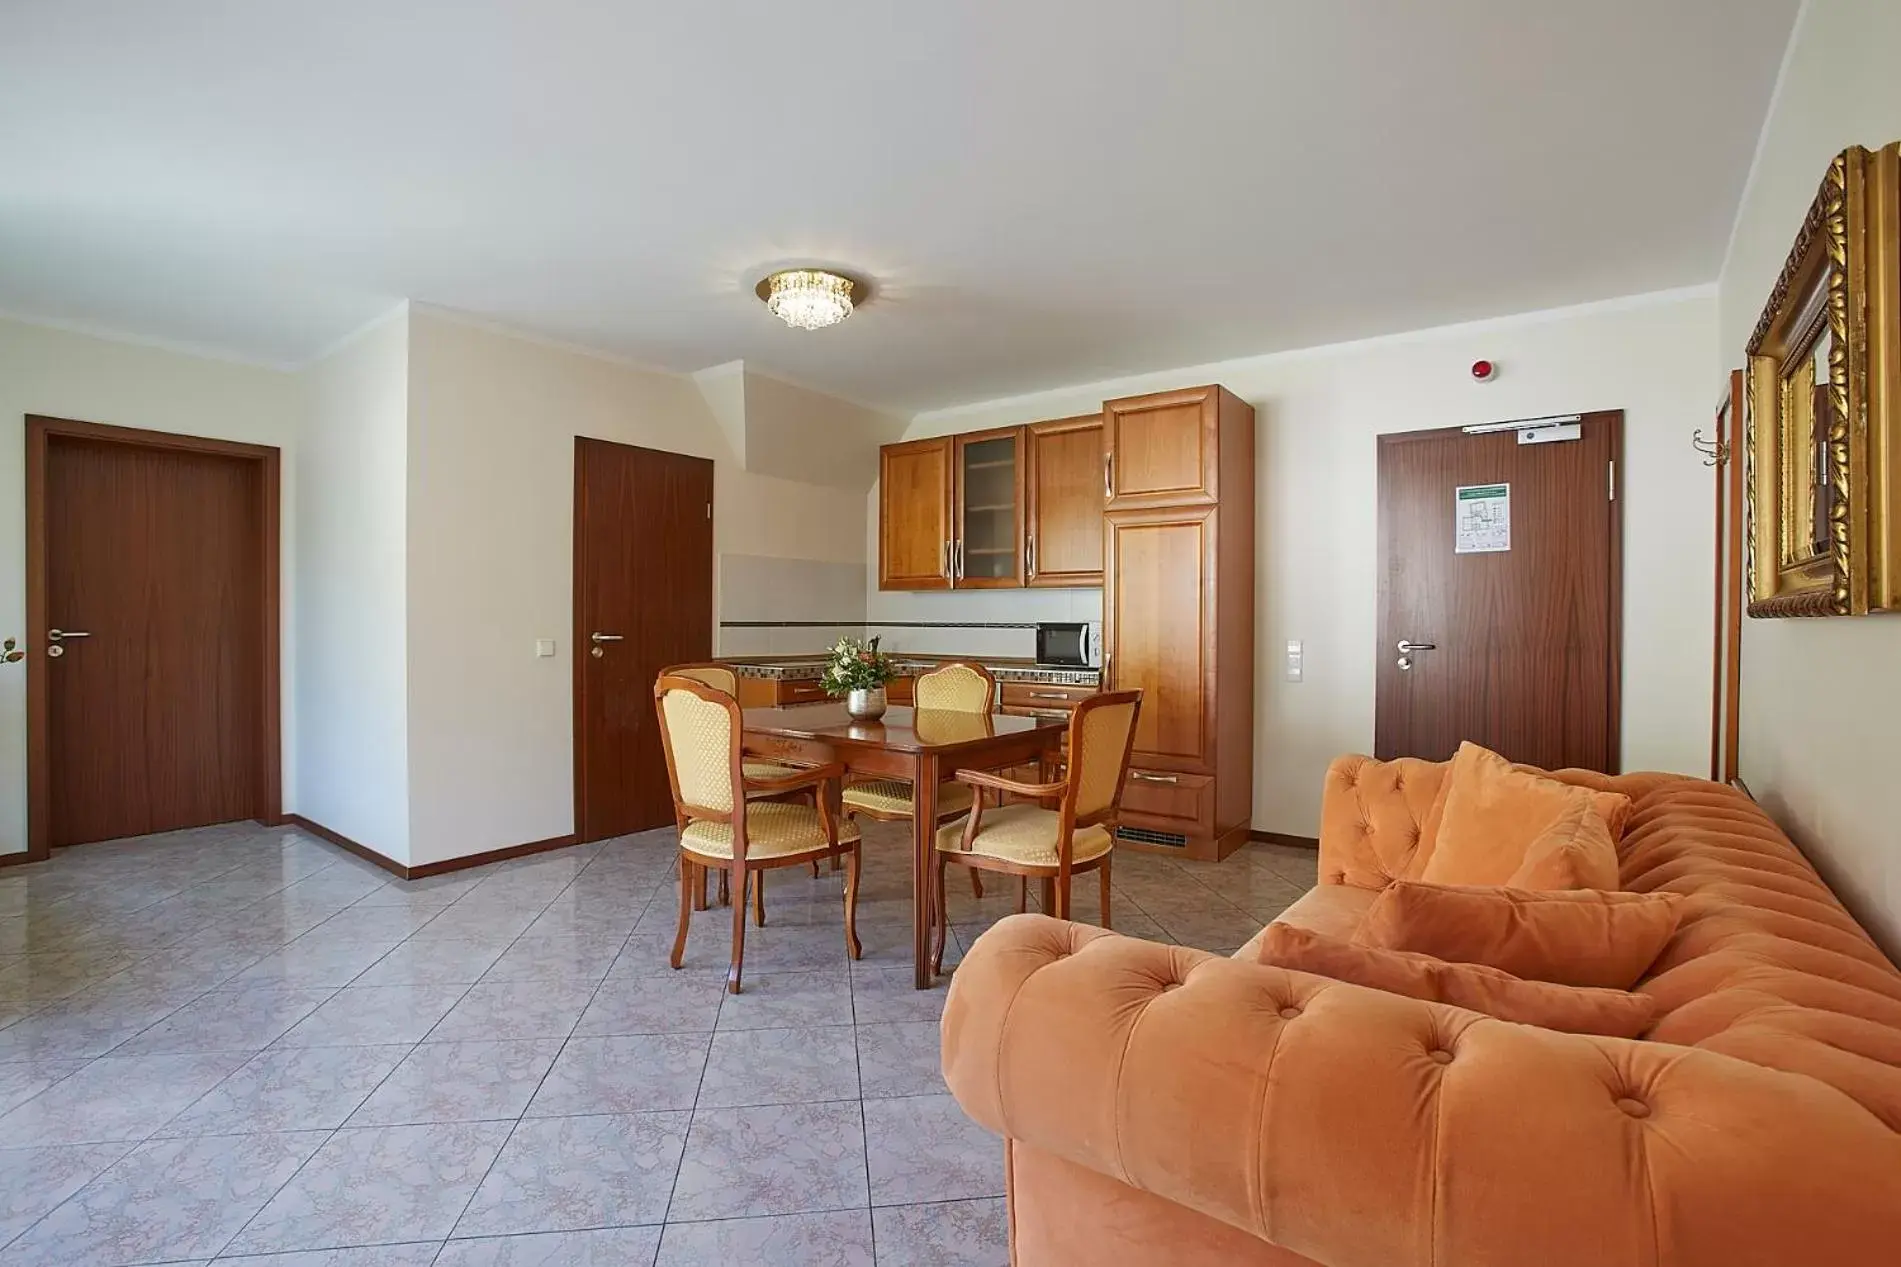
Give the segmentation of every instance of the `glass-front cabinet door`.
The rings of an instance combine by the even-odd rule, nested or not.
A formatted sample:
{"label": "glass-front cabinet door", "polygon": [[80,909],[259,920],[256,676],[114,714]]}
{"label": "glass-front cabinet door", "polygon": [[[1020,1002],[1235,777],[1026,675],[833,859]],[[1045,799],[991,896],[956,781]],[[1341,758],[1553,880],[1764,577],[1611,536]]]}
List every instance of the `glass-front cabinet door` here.
{"label": "glass-front cabinet door", "polygon": [[1018,587],[1024,583],[1024,436],[1021,427],[959,435],[956,440],[957,528],[952,561],[953,585],[959,588]]}

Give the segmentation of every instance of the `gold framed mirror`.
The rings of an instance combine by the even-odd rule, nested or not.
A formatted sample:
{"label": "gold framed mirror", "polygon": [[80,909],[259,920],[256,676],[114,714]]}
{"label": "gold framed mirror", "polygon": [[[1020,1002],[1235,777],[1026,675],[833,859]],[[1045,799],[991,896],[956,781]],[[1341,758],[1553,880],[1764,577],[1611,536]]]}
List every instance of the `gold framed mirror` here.
{"label": "gold framed mirror", "polygon": [[1888,506],[1898,492],[1892,428],[1901,425],[1890,400],[1897,388],[1896,263],[1895,218],[1901,198],[1895,145],[1876,154],[1854,146],[1833,159],[1748,345],[1749,614],[1754,618],[1859,614],[1901,605],[1901,545],[1893,540],[1899,522]]}

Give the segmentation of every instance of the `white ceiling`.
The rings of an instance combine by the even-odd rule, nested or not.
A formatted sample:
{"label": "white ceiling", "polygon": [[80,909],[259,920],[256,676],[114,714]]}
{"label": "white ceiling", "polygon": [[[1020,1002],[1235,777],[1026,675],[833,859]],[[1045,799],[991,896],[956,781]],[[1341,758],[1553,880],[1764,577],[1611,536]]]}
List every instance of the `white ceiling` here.
{"label": "white ceiling", "polygon": [[[0,19],[0,309],[298,364],[406,296],[678,371],[734,360],[869,403],[915,410],[1115,375],[1697,283],[1714,279],[1798,0],[938,0],[621,0],[9,0]],[[844,326],[811,334],[779,326],[751,293],[770,264],[826,261],[870,277],[874,300]]]}

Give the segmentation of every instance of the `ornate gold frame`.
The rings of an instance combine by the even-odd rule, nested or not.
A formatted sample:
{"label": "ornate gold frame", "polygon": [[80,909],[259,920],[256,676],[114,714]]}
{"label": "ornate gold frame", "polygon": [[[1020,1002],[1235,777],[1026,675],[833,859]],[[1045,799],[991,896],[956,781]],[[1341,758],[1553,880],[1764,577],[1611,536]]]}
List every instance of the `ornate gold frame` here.
{"label": "ornate gold frame", "polygon": [[[1747,424],[1750,615],[1754,617],[1849,615],[1901,607],[1901,514],[1897,453],[1901,453],[1901,416],[1894,399],[1901,382],[1900,350],[1897,216],[1901,203],[1901,160],[1893,144],[1877,154],[1854,146],[1833,159],[1748,345]],[[1826,361],[1817,361],[1826,339]]]}

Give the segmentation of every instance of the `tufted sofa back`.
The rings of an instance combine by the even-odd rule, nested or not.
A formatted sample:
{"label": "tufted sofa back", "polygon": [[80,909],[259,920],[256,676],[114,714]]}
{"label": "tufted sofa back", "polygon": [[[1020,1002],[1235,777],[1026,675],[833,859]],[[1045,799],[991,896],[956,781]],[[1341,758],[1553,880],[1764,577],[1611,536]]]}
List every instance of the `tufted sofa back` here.
{"label": "tufted sofa back", "polygon": [[[1811,1076],[1847,1095],[1895,1130],[1901,1131],[1901,974],[1852,918],[1799,851],[1752,800],[1734,788],[1682,776],[1648,773],[1613,776],[1567,769],[1552,774],[1563,781],[1629,795],[1634,805],[1620,848],[1621,883],[1629,891],[1675,891],[1687,897],[1679,929],[1638,989],[1657,999],[1660,1016],[1647,1036],[1651,1041],[1706,1048],[1781,1071]],[[1446,763],[1348,756],[1332,763],[1323,791],[1320,882],[1375,889],[1417,874],[1417,844],[1447,768]]]}

